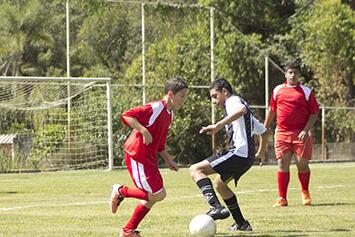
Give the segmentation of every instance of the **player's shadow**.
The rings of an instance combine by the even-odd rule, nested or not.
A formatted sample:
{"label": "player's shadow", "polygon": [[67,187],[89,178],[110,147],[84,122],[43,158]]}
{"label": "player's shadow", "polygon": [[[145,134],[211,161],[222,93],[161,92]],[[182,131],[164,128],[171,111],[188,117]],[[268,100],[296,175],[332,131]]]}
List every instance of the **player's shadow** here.
{"label": "player's shadow", "polygon": [[351,205],[349,206],[354,205],[355,205],[355,203],[347,203],[341,202],[343,203],[324,203],[312,204],[311,206],[317,207],[317,206],[321,207],[322,206],[346,206]]}
{"label": "player's shadow", "polygon": [[336,229],[332,229],[329,231],[334,232],[348,232],[352,230],[348,229],[338,228]]}
{"label": "player's shadow", "polygon": [[[276,235],[262,234],[250,233],[250,236],[249,233],[244,235],[244,234],[243,232],[243,236],[260,237],[273,237]],[[216,234],[215,237],[234,237],[241,236],[241,233],[237,233],[233,234]],[[303,235],[297,234],[293,234],[295,235],[287,235],[287,237],[296,237],[309,236],[304,234]]]}
{"label": "player's shadow", "polygon": [[[234,237],[241,236],[243,234],[242,236],[258,237],[273,237],[276,235],[274,234],[265,234],[254,232],[237,232],[233,233],[218,233],[214,236],[217,237]],[[304,231],[292,230],[276,230],[273,232],[280,234],[281,236],[294,237],[303,237],[308,236],[308,234],[303,232]]]}
{"label": "player's shadow", "polygon": [[[276,235],[274,234],[264,234],[253,232],[237,232],[235,233],[218,233],[214,236],[217,237],[237,237],[242,235],[240,234],[244,234],[241,236],[260,237],[273,237]],[[305,233],[303,232],[305,231],[291,230],[274,230],[275,233],[281,234],[281,236],[294,237],[302,237],[309,236],[309,234]],[[333,232],[347,232],[352,230],[347,229],[339,228],[337,229],[332,229],[328,231],[326,231],[326,233]],[[320,233],[325,231],[312,230],[309,230],[310,233]]]}
{"label": "player's shadow", "polygon": [[4,191],[0,192],[0,194],[17,194],[20,192],[14,191]]}
{"label": "player's shadow", "polygon": [[[241,236],[241,234],[243,234],[242,236],[259,237],[273,237],[276,235],[274,234],[265,234],[254,232],[238,232],[238,231],[234,233],[224,233],[216,234],[215,237],[234,237]],[[301,231],[293,230],[284,230],[280,231],[276,230],[275,232],[276,232],[282,235],[282,236],[293,237],[300,237],[307,236],[309,235]]]}

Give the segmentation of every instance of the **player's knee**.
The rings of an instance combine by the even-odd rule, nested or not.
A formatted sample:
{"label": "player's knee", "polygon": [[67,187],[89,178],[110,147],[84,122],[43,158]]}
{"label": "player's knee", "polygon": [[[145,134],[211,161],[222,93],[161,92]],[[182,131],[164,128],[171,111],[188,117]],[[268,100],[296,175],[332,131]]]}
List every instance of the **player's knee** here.
{"label": "player's knee", "polygon": [[159,194],[157,197],[157,200],[158,202],[164,200],[166,197],[166,193],[167,192],[163,191],[160,193]]}
{"label": "player's knee", "polygon": [[289,172],[290,163],[286,160],[279,159],[278,162],[279,171],[285,172]]}
{"label": "player's knee", "polygon": [[197,165],[196,164],[192,164],[194,165],[191,165],[189,169],[190,173],[190,174],[193,178],[198,172],[198,170],[199,170]]}
{"label": "player's knee", "polygon": [[162,191],[158,193],[152,194],[151,199],[150,201],[157,202],[159,202],[165,199],[166,195],[166,191],[164,190],[162,190]]}

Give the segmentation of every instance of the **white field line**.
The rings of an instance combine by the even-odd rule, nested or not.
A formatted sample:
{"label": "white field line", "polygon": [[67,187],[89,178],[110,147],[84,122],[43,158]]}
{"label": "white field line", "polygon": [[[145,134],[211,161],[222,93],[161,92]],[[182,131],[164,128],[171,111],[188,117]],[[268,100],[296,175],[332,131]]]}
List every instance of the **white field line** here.
{"label": "white field line", "polygon": [[[0,208],[0,212],[10,211],[22,209],[39,208],[58,207],[79,206],[95,205],[100,204],[108,204],[108,201],[90,201],[88,202],[75,202],[71,203],[53,204],[41,204],[22,206],[9,207],[5,208]],[[256,193],[271,192],[275,192],[278,190],[276,189],[259,189],[255,190],[241,191],[236,191],[237,195],[250,194]],[[191,195],[176,197],[167,198],[165,201],[171,201],[183,199],[189,199],[193,198],[202,197],[202,193],[198,195]],[[342,185],[332,185],[328,186],[319,186],[313,189],[328,189],[341,188],[350,187],[347,185],[348,186]],[[289,188],[289,190],[297,190],[300,188]]]}
{"label": "white field line", "polygon": [[102,201],[93,201],[91,202],[76,202],[72,203],[54,204],[39,204],[35,205],[21,206],[5,208],[0,208],[0,211],[8,211],[22,209],[34,208],[43,207],[62,207],[71,206],[75,206],[92,205],[105,203]]}

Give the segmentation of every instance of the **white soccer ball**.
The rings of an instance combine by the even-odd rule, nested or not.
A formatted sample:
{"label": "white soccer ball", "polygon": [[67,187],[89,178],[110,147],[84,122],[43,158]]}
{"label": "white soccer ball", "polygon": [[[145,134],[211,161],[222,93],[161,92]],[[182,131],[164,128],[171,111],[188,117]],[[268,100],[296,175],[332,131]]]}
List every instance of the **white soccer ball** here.
{"label": "white soccer ball", "polygon": [[189,231],[192,236],[201,237],[214,237],[216,233],[216,224],[214,220],[209,216],[205,214],[199,214],[192,219],[189,225]]}

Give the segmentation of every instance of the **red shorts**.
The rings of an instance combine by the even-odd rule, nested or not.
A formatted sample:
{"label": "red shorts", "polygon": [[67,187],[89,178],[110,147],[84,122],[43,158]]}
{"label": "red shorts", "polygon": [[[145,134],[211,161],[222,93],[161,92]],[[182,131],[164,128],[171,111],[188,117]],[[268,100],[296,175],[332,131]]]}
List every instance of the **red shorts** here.
{"label": "red shorts", "polygon": [[299,140],[298,135],[300,131],[292,131],[282,132],[276,131],[275,134],[275,151],[276,159],[280,158],[284,155],[289,152],[294,153],[297,157],[301,157],[308,160],[311,160],[312,154],[312,149],[313,145],[312,136],[309,134],[305,141]]}
{"label": "red shorts", "polygon": [[152,161],[148,158],[143,161],[145,162],[139,162],[133,159],[129,154],[125,153],[125,159],[127,168],[132,179],[136,187],[142,190],[146,191],[150,193],[156,193],[160,192],[163,188],[163,180],[156,163]]}

